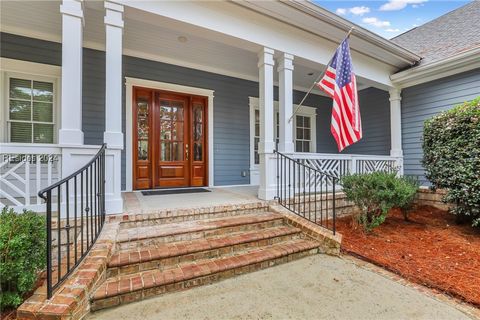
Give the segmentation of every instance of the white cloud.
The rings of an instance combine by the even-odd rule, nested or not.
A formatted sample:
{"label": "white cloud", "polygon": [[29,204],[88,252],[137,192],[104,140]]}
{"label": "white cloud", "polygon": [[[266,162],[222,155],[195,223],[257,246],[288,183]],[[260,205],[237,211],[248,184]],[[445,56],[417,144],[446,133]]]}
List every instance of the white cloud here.
{"label": "white cloud", "polygon": [[401,30],[397,28],[389,28],[384,31],[389,32],[398,32]]}
{"label": "white cloud", "polygon": [[356,6],[358,7],[353,7],[349,9],[349,12],[355,15],[359,15],[361,16],[365,14],[370,12],[370,8],[369,7],[361,6],[360,7]]}
{"label": "white cloud", "polygon": [[375,17],[365,17],[367,18],[363,18],[362,21],[363,22],[370,25],[381,28],[388,27],[390,26],[390,22],[388,21],[382,21]]}
{"label": "white cloud", "polygon": [[357,7],[347,8],[340,8],[336,9],[336,14],[339,15],[346,15],[349,13],[353,14],[354,15],[362,16],[366,13],[368,13],[370,12],[370,8],[365,6],[355,6]]}
{"label": "white cloud", "polygon": [[404,9],[408,4],[416,5],[417,6],[429,0],[389,0],[388,2],[384,4],[380,7],[380,11],[395,11]]}

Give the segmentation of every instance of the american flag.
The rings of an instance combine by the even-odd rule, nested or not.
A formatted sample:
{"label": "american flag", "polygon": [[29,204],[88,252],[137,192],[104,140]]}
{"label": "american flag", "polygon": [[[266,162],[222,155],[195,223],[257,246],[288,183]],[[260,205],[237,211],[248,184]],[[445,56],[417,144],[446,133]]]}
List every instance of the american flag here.
{"label": "american flag", "polygon": [[317,85],[333,98],[333,105],[331,123],[331,131],[337,143],[339,151],[356,142],[362,138],[362,131],[360,113],[358,101],[356,81],[355,75],[353,71],[349,45],[347,36],[342,42],[336,51],[328,66],[324,76]]}

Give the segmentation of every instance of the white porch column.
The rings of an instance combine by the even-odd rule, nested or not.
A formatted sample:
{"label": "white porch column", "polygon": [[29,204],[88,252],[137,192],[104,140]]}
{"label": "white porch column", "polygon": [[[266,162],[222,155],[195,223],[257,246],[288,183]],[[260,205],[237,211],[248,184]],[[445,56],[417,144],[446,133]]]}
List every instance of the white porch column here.
{"label": "white porch column", "polygon": [[267,48],[263,48],[259,54],[258,69],[259,67],[259,101],[260,123],[260,139],[258,149],[260,160],[259,170],[260,180],[258,195],[260,199],[267,200],[274,199],[276,190],[275,163],[273,154],[274,146],[274,120],[273,87],[273,72],[274,60],[273,58],[274,50]]}
{"label": "white porch column", "polygon": [[105,1],[106,14],[104,20],[106,28],[106,66],[105,117],[105,124],[104,141],[110,148],[123,149],[122,116],[122,44],[123,28],[124,24],[123,19],[123,6],[109,1]]}
{"label": "white porch column", "polygon": [[83,145],[84,141],[84,137],[82,129],[82,81],[83,29],[83,0],[64,0],[59,9],[62,15],[62,67],[61,100],[61,123],[58,140],[59,144],[68,145]]}
{"label": "white porch column", "polygon": [[277,70],[279,73],[279,140],[278,151],[285,153],[294,153],[293,132],[293,120],[289,121],[293,113],[293,62],[294,56],[284,52],[278,60],[279,65]]}
{"label": "white porch column", "polygon": [[401,90],[397,88],[392,88],[389,90],[390,96],[389,100],[390,102],[390,117],[391,139],[391,148],[390,155],[397,157],[403,157],[402,145],[401,122]]}
{"label": "white porch column", "polygon": [[124,25],[123,18],[124,7],[122,5],[105,0],[104,4],[106,11],[104,20],[106,31],[106,72],[105,76],[106,80],[105,103],[105,124],[104,141],[107,145],[108,149],[106,160],[106,209],[107,213],[119,213],[123,211],[123,201],[121,195],[121,151],[124,146],[122,128],[122,46],[123,29]]}

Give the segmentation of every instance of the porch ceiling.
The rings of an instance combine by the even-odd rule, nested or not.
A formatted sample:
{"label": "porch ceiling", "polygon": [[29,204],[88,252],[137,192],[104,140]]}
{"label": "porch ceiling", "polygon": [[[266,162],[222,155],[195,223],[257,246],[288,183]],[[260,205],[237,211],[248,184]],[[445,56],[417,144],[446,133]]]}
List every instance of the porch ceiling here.
{"label": "porch ceiling", "polygon": [[[167,18],[131,8],[125,7],[124,54],[128,55],[192,68],[254,81],[258,81],[257,54],[261,47],[250,42]],[[61,42],[61,15],[59,9],[61,1],[1,1],[0,6],[1,12],[0,31],[23,35],[57,42]],[[105,45],[104,10],[102,1],[86,2],[84,14],[85,18],[84,41],[85,46],[93,49],[104,50]],[[301,58],[295,58],[294,87],[300,90],[307,90],[325,66]],[[360,90],[372,86],[377,86],[366,79],[358,78],[358,86]],[[316,94],[323,94],[320,90],[314,89]],[[275,71],[275,82],[278,76]]]}

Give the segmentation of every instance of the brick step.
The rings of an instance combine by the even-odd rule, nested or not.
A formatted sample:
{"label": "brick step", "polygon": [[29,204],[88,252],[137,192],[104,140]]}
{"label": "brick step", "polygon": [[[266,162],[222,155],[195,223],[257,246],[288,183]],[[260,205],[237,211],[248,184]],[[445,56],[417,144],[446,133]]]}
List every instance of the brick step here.
{"label": "brick step", "polygon": [[173,267],[181,263],[196,261],[202,259],[223,257],[235,254],[239,252],[251,250],[259,247],[273,244],[301,237],[301,230],[297,228],[289,226],[280,226],[261,230],[247,231],[215,237],[185,241],[160,244],[148,247],[119,251],[112,256],[108,264],[107,274],[107,278],[122,275],[130,274],[142,271],[154,269],[164,269]]}
{"label": "brick step", "polygon": [[216,219],[188,221],[184,222],[125,229],[120,233],[117,242],[117,249],[121,250],[138,248],[163,243],[196,239],[210,237],[242,231],[257,230],[283,225],[283,216],[279,214],[266,212],[268,213],[246,215]]}
{"label": "brick step", "polygon": [[237,275],[262,269],[313,254],[318,252],[319,243],[311,240],[296,239],[260,248],[246,253],[228,257],[199,261],[166,270],[152,270],[109,279],[98,288],[91,299],[91,310],[94,311],[109,307],[140,300],[167,292],[177,291],[196,286],[210,283]]}
{"label": "brick step", "polygon": [[129,218],[133,220],[122,221],[119,228],[123,229],[137,227],[143,227],[148,226],[182,222],[187,221],[200,220],[221,218],[238,216],[250,214],[261,214],[268,211],[268,207],[264,206],[260,206],[260,204],[254,204],[249,208],[231,208],[228,210],[224,207],[214,207],[194,209],[184,209],[166,210],[156,213],[147,213],[137,214],[133,217]]}

